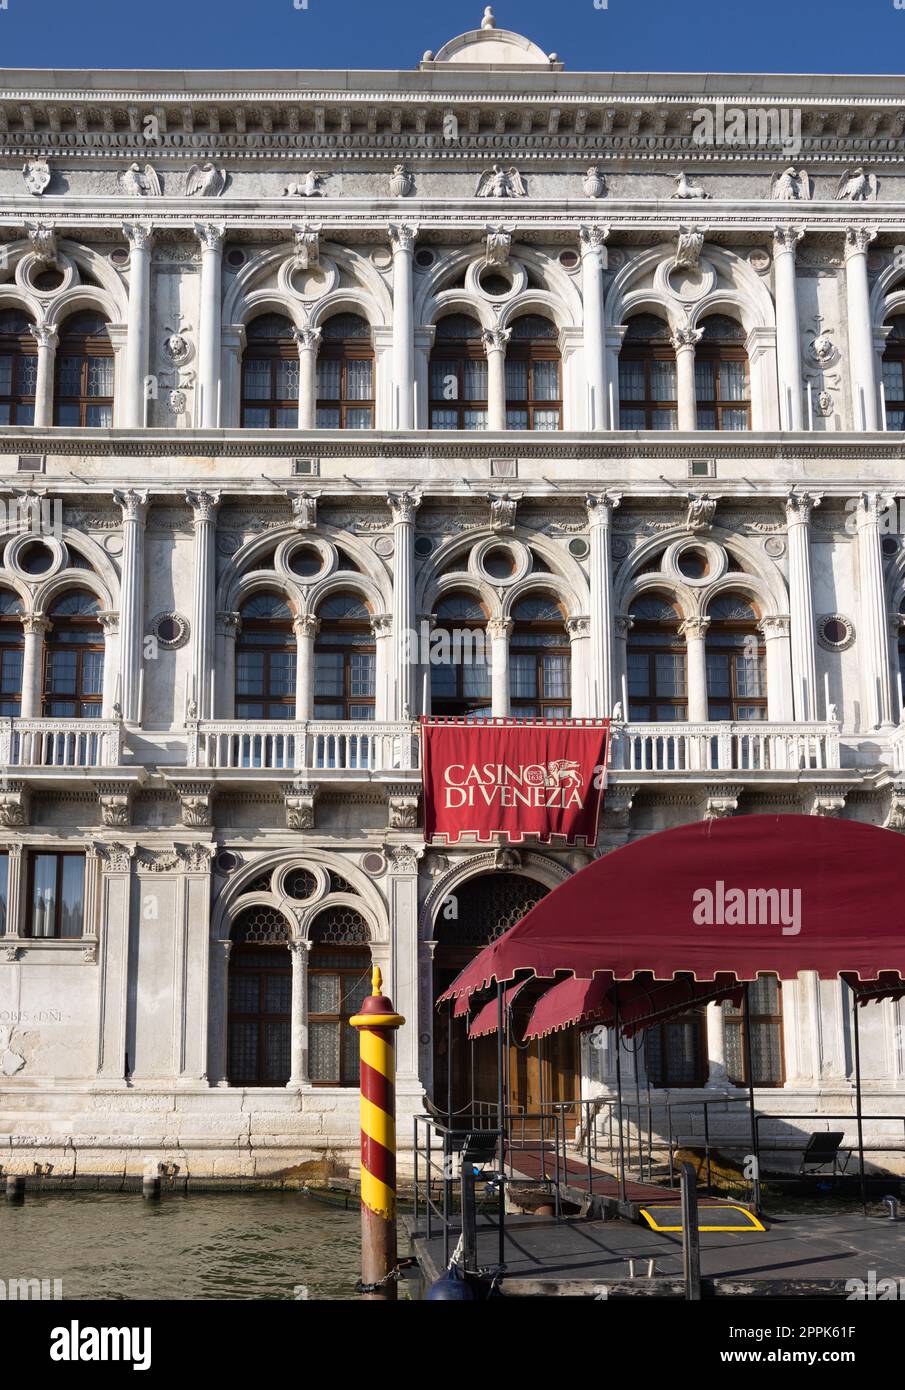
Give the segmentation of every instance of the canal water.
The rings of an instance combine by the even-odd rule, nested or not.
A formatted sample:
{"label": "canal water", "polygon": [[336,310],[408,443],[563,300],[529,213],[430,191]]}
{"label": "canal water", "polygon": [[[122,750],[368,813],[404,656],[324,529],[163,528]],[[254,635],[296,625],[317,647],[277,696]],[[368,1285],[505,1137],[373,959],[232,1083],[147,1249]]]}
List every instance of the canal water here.
{"label": "canal water", "polygon": [[261,1192],[255,1193],[164,1195],[160,1202],[145,1202],[139,1194],[102,1193],[28,1194],[22,1206],[0,1201],[0,1279],[29,1278],[61,1279],[63,1299],[292,1300],[301,1297],[339,1300],[356,1298],[355,1283],[360,1276],[360,1216],[357,1204],[347,1210],[297,1192]]}

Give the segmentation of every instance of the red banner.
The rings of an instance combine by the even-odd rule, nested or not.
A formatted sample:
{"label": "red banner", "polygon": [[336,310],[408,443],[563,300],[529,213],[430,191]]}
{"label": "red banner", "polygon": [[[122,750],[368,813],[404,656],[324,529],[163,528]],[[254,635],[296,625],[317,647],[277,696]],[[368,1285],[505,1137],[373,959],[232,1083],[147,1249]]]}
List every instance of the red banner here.
{"label": "red banner", "polygon": [[607,761],[609,720],[492,720],[473,722],[460,718],[422,717],[425,839],[443,836],[452,844],[465,835],[484,840],[504,836],[512,843],[528,837],[571,845],[595,843]]}

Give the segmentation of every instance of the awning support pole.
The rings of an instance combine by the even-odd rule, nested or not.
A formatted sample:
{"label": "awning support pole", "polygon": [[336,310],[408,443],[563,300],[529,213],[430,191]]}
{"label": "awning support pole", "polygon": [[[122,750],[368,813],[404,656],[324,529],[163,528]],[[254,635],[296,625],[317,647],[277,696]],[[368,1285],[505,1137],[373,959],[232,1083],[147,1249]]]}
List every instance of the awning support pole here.
{"label": "awning support pole", "polygon": [[683,1264],[683,1272],[686,1288],[686,1301],[701,1301],[700,1236],[695,1170],[691,1163],[682,1163],[681,1170],[682,1244]]}
{"label": "awning support pole", "polygon": [[[450,999],[448,1004],[447,1021],[447,1125],[450,1130],[453,1126],[453,1034],[454,1026],[453,1022],[454,1000]],[[468,1025],[466,1016],[466,1030]]]}
{"label": "awning support pole", "polygon": [[863,1215],[867,1216],[866,1183],[865,1179],[862,1101],[862,1087],[860,1041],[860,1018],[857,997],[853,988],[849,985],[852,1001],[853,1050],[854,1054],[856,1113],[859,1161],[859,1182]]}
{"label": "awning support pole", "polygon": [[747,1064],[749,1105],[751,1136],[751,1152],[753,1163],[753,1176],[752,1195],[755,1211],[759,1212],[761,1208],[761,1191],[759,1161],[759,1141],[756,1117],[753,1074],[754,1062],[752,1043],[750,1008],[750,982],[745,982],[743,1002],[743,1023]]}
{"label": "awning support pole", "polygon": [[498,1185],[498,1262],[502,1267],[504,1263],[505,1247],[505,1231],[504,1227],[505,1209],[505,1195],[504,1191],[505,1173],[504,1071],[503,1067],[504,1049],[504,1010],[502,981],[498,981],[497,1006],[497,1053],[498,1075],[497,1097],[500,1169],[500,1175]]}
{"label": "awning support pole", "polygon": [[619,1146],[619,1188],[621,1201],[626,1202],[625,1162],[621,1060],[621,1023],[617,987],[614,991],[614,1026],[616,1066],[618,1132]]}

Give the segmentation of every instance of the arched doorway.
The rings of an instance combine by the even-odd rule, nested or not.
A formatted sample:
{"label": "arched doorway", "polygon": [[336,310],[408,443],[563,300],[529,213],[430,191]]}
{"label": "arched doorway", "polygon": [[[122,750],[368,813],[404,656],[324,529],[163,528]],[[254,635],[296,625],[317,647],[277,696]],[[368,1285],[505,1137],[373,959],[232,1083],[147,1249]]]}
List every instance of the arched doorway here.
{"label": "arched doorway", "polygon": [[289,949],[290,931],[286,919],[272,906],[261,904],[248,907],[236,919],[231,933],[232,945],[229,964],[227,1041],[229,1085],[252,1087],[281,1087],[289,1083],[291,1072],[292,967]]}
{"label": "arched doorway", "polygon": [[[434,927],[434,998],[441,994],[477,953],[523,917],[549,890],[542,883],[518,874],[499,870],[470,879],[442,902]],[[567,1029],[542,1042],[525,1045],[519,1041],[539,990],[528,983],[513,1003],[506,1065],[508,1102],[514,1111],[535,1114],[540,1105],[558,1101],[574,1102],[578,1094],[579,1058],[576,1030]],[[450,1031],[442,1014],[435,1019],[434,1040],[433,1101],[441,1111],[447,1108],[451,1035],[452,1111],[467,1112],[477,1105],[497,1105],[497,1036],[469,1040],[464,1019],[454,1019]]]}

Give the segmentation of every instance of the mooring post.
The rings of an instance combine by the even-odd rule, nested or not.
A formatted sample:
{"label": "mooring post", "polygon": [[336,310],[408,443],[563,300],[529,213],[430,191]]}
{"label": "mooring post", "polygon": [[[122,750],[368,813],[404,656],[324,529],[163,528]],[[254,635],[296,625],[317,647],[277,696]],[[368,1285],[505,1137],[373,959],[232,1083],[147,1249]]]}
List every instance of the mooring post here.
{"label": "mooring post", "polygon": [[695,1169],[690,1163],[682,1163],[681,1169],[682,1238],[683,1258],[683,1275],[686,1285],[686,1301],[701,1301],[700,1250],[700,1239]]}
{"label": "mooring post", "polygon": [[24,1203],[25,1197],[26,1184],[24,1175],[15,1175],[9,1174],[6,1178],[6,1188],[5,1186],[6,1200],[11,1203],[16,1204]]}
{"label": "mooring post", "polygon": [[379,967],[375,967],[372,976],[372,993],[364,1000],[361,1012],[348,1020],[360,1033],[360,1102],[362,1265],[361,1292],[365,1299],[395,1300],[397,1296],[395,1078],[395,1031],[406,1022],[393,1008],[391,1001],[382,994],[382,976]]}

